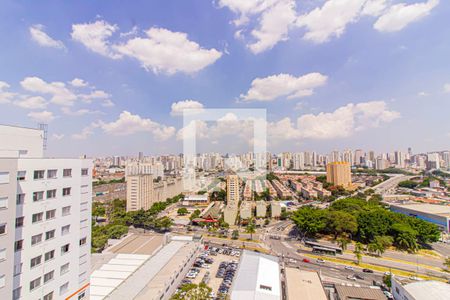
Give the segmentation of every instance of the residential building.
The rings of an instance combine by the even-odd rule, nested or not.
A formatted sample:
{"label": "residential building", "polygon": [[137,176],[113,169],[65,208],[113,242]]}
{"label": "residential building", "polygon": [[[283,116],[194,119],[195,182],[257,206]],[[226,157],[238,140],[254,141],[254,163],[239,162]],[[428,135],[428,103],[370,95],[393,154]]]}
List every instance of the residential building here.
{"label": "residential building", "polygon": [[265,217],[267,212],[267,206],[265,201],[261,200],[256,202],[256,217]]}
{"label": "residential building", "polygon": [[348,188],[352,186],[350,164],[347,162],[334,162],[327,164],[327,182],[329,182],[335,185],[339,186],[343,186],[344,188]]}
{"label": "residential building", "polygon": [[129,175],[127,178],[127,211],[136,211],[141,209],[148,210],[153,203],[152,199],[153,193],[153,176],[149,174],[139,174],[135,175]]}
{"label": "residential building", "polygon": [[89,287],[91,231],[92,161],[85,159],[71,159],[45,158],[43,148],[44,132],[36,129],[0,125],[0,215],[0,299],[82,299],[87,298]]}

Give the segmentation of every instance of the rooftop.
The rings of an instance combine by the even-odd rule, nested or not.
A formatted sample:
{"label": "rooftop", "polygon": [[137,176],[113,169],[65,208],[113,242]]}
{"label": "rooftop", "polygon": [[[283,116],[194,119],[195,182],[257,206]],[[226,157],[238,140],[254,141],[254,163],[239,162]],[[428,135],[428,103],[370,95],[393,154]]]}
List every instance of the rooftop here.
{"label": "rooftop", "polygon": [[353,286],[339,285],[335,285],[336,291],[340,300],[351,300],[355,299],[374,300],[386,300],[386,297],[380,288],[359,287]]}
{"label": "rooftop", "polygon": [[294,299],[298,299],[298,295],[302,295],[302,300],[327,300],[327,298],[319,276],[316,272],[306,271],[301,270],[294,268],[286,268],[286,273],[287,299],[290,300]]}
{"label": "rooftop", "polygon": [[450,284],[445,283],[437,281],[418,281],[411,283],[409,283],[403,286],[407,292],[413,296],[415,300],[445,300],[449,299],[450,291]]}
{"label": "rooftop", "polygon": [[449,216],[450,214],[450,206],[424,203],[408,203],[406,204],[390,204],[391,207],[395,207],[407,209],[412,210],[419,212],[433,214],[445,216]]}

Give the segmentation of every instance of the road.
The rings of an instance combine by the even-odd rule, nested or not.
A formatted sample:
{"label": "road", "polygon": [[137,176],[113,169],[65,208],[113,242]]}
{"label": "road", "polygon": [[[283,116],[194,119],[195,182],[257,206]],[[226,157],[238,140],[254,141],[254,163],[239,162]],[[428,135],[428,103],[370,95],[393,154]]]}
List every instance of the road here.
{"label": "road", "polygon": [[392,177],[371,188],[375,190],[375,193],[383,195],[383,194],[390,193],[392,189],[393,189],[397,186],[399,182],[406,180],[408,180],[415,176],[411,176],[400,174],[394,174],[396,175],[391,175]]}

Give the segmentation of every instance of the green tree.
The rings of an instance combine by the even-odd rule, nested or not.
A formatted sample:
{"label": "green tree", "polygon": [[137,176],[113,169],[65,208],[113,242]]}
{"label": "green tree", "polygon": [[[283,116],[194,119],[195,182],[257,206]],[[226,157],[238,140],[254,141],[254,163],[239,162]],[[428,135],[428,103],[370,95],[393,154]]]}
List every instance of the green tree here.
{"label": "green tree", "polygon": [[353,251],[355,256],[357,260],[357,262],[358,266],[361,262],[362,258],[363,244],[362,244],[358,242],[358,243],[355,244],[354,251]]}
{"label": "green tree", "polygon": [[253,239],[253,235],[256,231],[255,225],[253,219],[250,219],[249,222],[246,227],[246,233],[249,233],[251,237],[250,236],[251,241]]}
{"label": "green tree", "polygon": [[201,212],[199,209],[196,209],[190,216],[190,221],[192,221],[194,219],[198,218],[200,216]]}
{"label": "green tree", "polygon": [[239,237],[239,231],[236,229],[232,231],[232,239],[237,240]]}
{"label": "green tree", "polygon": [[342,211],[329,211],[327,215],[327,229],[331,231],[334,235],[336,239],[340,235],[344,233],[354,234],[357,230],[357,221],[355,217],[349,213]]}
{"label": "green tree", "polygon": [[405,224],[397,223],[392,226],[392,229],[395,236],[394,241],[397,247],[406,250],[410,252],[414,252],[417,251],[418,247],[417,240],[417,231],[416,231],[407,225]]}
{"label": "green tree", "polygon": [[171,297],[171,300],[206,300],[210,299],[209,295],[211,292],[213,290],[204,283],[200,283],[199,285],[195,284],[186,284],[182,286],[181,287],[178,292]]}
{"label": "green tree", "polygon": [[351,241],[346,237],[339,237],[341,238],[337,238],[337,240],[336,240],[338,244],[342,249],[342,250],[346,250],[348,245]]}
{"label": "green tree", "polygon": [[127,233],[128,233],[128,227],[123,225],[114,225],[110,227],[107,230],[108,237],[112,239],[118,239],[120,238]]}
{"label": "green tree", "polygon": [[291,215],[291,218],[295,224],[302,235],[305,236],[313,237],[324,229],[326,225],[326,220],[324,212],[322,210],[308,206],[305,206],[300,208]]}
{"label": "green tree", "polygon": [[160,218],[155,221],[155,227],[164,231],[166,231],[173,225],[173,221],[168,217],[166,216],[161,218]]}
{"label": "green tree", "polygon": [[384,275],[383,278],[383,283],[390,288],[391,288],[392,284],[391,281],[392,275],[390,274],[386,274],[388,275]]}
{"label": "green tree", "polygon": [[106,216],[105,215],[106,211],[104,206],[103,203],[97,202],[93,202],[92,209],[92,215],[97,223],[98,217]]}
{"label": "green tree", "polygon": [[374,242],[377,246],[375,250],[375,251],[380,257],[393,243],[393,238],[390,236],[376,236],[374,240]]}
{"label": "green tree", "polygon": [[187,214],[188,214],[188,212],[187,208],[183,207],[181,209],[180,207],[177,211],[177,214],[181,216],[183,216]]}

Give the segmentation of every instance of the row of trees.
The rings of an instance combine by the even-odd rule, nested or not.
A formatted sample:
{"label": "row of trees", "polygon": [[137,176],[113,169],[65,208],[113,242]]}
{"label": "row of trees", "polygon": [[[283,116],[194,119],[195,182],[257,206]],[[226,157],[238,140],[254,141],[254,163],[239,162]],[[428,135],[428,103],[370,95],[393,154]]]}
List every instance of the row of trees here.
{"label": "row of trees", "polygon": [[441,235],[436,225],[426,222],[422,220],[387,210],[375,201],[368,201],[358,198],[347,198],[333,202],[328,209],[319,209],[307,206],[299,209],[292,214],[291,218],[297,226],[303,237],[314,237],[318,234],[332,234],[339,244],[345,248],[345,243],[349,243],[351,239],[368,245],[367,250],[374,253],[382,254],[386,248],[393,244],[398,248],[413,252],[427,244],[438,240]]}
{"label": "row of trees", "polygon": [[[92,213],[93,217],[92,236],[92,252],[99,252],[103,250],[109,238],[110,239],[117,239],[124,235],[128,232],[128,227],[132,225],[137,228],[154,229],[164,231],[170,228],[173,224],[172,220],[167,216],[159,217],[157,215],[170,205],[179,201],[182,197],[181,194],[162,202],[154,203],[150,209],[146,211],[142,210],[129,212],[126,212],[126,200],[116,199],[107,203],[94,202]],[[100,225],[96,222],[99,217],[105,217],[107,220],[107,224]]]}

